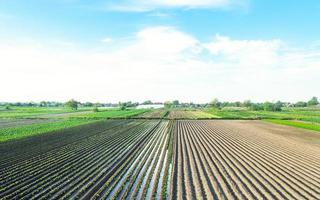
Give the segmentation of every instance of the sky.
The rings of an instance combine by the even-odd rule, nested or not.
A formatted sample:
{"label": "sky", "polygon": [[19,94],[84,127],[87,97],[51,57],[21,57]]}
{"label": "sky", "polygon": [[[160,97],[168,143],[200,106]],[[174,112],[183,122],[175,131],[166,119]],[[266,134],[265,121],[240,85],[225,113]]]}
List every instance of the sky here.
{"label": "sky", "polygon": [[65,101],[72,98],[80,101],[105,102],[134,101],[141,102],[147,100],[159,102],[178,99],[183,102],[205,103],[217,98],[222,101],[242,101],[248,99],[257,102],[280,100],[294,102],[301,100],[307,100],[314,96],[320,97],[320,1],[316,0],[267,0],[87,0],[0,0],[0,102],[33,101]]}

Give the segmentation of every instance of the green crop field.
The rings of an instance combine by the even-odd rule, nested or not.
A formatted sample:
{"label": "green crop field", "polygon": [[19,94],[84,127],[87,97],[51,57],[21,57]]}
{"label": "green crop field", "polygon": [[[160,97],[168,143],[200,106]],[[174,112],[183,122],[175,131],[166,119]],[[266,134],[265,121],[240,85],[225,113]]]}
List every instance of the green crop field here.
{"label": "green crop field", "polygon": [[0,129],[0,142],[6,141],[10,140],[23,138],[35,135],[46,133],[63,129],[81,125],[94,122],[94,120],[76,119],[63,119],[65,120],[53,121],[55,122],[42,123],[38,123],[29,125],[25,125],[14,127]]}
{"label": "green crop field", "polygon": [[247,109],[241,108],[225,108],[220,110],[218,109],[207,109],[204,111],[214,115],[218,118],[227,119],[274,119],[295,120],[299,120],[303,121],[316,122],[320,123],[320,109],[316,108],[301,109],[297,108],[286,108],[279,112],[265,111],[252,111]]}
{"label": "green crop field", "polygon": [[146,109],[128,109],[124,110],[114,109],[102,109],[98,112],[93,112],[91,108],[86,108],[73,111],[69,109],[61,108],[52,108],[30,107],[14,107],[8,110],[1,109],[0,113],[0,142],[28,137],[31,136],[50,132],[72,127],[94,122],[98,120],[111,119],[115,119],[119,118],[123,119],[133,117],[144,113],[150,110]]}
{"label": "green crop field", "polygon": [[106,110],[98,112],[93,112],[72,116],[72,118],[89,119],[107,119],[124,118],[128,118],[136,116],[144,113],[150,110],[146,109],[129,109],[125,110],[113,109],[109,109],[111,110]]}
{"label": "green crop field", "polygon": [[305,129],[316,131],[320,131],[320,123],[315,123],[299,121],[282,120],[272,119],[267,119],[263,121],[265,121],[277,124],[289,126]]}
{"label": "green crop field", "polygon": [[80,109],[76,111],[62,107],[49,108],[45,107],[10,107],[10,109],[6,110],[2,108],[1,110],[0,108],[0,118],[34,118],[41,117],[45,115],[69,113],[74,113],[86,111],[87,111],[91,110],[87,108],[83,109]]}

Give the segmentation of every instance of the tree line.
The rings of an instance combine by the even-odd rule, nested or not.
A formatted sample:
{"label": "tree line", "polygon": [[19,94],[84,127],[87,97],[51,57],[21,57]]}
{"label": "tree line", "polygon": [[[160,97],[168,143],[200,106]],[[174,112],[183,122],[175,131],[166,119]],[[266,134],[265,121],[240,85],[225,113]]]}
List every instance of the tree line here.
{"label": "tree line", "polygon": [[129,108],[134,108],[140,105],[163,104],[165,108],[210,108],[221,109],[227,107],[243,107],[252,110],[256,111],[260,110],[271,111],[281,111],[283,107],[309,107],[319,105],[319,101],[317,97],[313,97],[308,101],[299,101],[295,103],[283,102],[280,101],[272,102],[255,103],[250,100],[231,102],[226,101],[222,102],[217,99],[212,100],[210,103],[200,104],[189,102],[191,103],[182,103],[177,100],[171,101],[167,101],[163,103],[153,103],[152,101],[148,100],[141,103],[129,101],[125,102],[113,103],[96,103],[88,102],[82,103],[76,100],[72,99],[64,103],[52,101],[42,101],[38,103],[30,102],[18,102],[14,103],[0,102],[0,106],[5,107],[5,109],[10,109],[11,106],[20,107],[66,107],[76,111],[80,107],[93,107],[94,111],[98,111],[98,107],[118,107],[122,110]]}

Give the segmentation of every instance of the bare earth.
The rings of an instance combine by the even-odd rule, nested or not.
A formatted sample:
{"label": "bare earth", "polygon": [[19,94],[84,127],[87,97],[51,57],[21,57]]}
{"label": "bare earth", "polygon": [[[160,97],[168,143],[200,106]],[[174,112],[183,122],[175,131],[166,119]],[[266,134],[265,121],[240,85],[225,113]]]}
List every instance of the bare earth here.
{"label": "bare earth", "polygon": [[320,199],[320,134],[315,132],[257,121],[178,121],[176,125],[176,135],[173,186],[172,189],[172,199],[294,199]]}

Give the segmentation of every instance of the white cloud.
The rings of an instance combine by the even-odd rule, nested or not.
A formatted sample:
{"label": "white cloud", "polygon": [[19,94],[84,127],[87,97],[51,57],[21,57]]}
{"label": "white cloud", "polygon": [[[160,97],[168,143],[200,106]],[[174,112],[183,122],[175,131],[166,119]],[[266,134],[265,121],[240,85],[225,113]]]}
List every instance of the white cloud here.
{"label": "white cloud", "polygon": [[224,36],[217,35],[212,41],[202,42],[193,36],[171,27],[160,26],[142,29],[125,41],[114,41],[111,49],[103,51],[83,50],[58,46],[53,47],[34,43],[20,44],[0,44],[1,101],[52,100],[64,101],[70,98],[74,98],[84,101],[111,101],[115,102],[127,100],[142,101],[148,99],[159,101],[178,99],[184,101],[206,102],[215,97],[225,100],[240,100],[249,99],[261,101],[277,99],[295,101],[301,99],[305,99],[317,94],[320,83],[318,76],[320,72],[320,49],[294,49],[287,46],[281,40],[237,40]]}
{"label": "white cloud", "polygon": [[214,8],[229,8],[233,6],[243,6],[247,4],[249,0],[125,0],[121,1],[112,2],[114,1],[112,1],[108,3],[108,9],[123,11],[131,11],[140,12],[149,11],[157,9],[179,8],[194,9],[202,9],[207,8],[205,9]]}
{"label": "white cloud", "polygon": [[113,39],[108,37],[105,38],[101,40],[103,43],[112,43],[113,41]]}
{"label": "white cloud", "polygon": [[224,36],[216,35],[213,41],[204,45],[204,47],[208,49],[210,53],[217,56],[221,56],[226,60],[233,61],[243,65],[252,66],[259,66],[275,64],[278,62],[279,58],[280,49],[283,44],[280,40],[233,40],[228,37]]}

